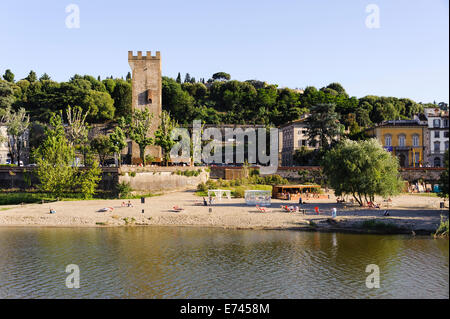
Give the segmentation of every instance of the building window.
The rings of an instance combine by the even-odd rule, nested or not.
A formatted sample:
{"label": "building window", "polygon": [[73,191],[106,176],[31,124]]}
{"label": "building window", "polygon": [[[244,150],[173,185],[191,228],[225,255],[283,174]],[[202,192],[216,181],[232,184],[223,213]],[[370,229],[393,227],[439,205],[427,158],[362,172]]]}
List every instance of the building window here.
{"label": "building window", "polygon": [[392,146],[392,139],[391,135],[385,135],[385,146],[388,147]]}
{"label": "building window", "polygon": [[435,128],[439,128],[440,126],[440,119],[434,119],[433,122],[433,127]]}
{"label": "building window", "polygon": [[398,144],[400,147],[404,147],[406,143],[405,144],[405,140],[406,140],[404,135],[399,135],[398,140]]}
{"label": "building window", "polygon": [[439,157],[435,157],[437,158],[434,158],[434,167],[440,167],[441,165],[441,161]]}
{"label": "building window", "polygon": [[440,143],[441,142],[437,141],[435,142],[434,143],[434,152],[439,153],[440,151]]}
{"label": "building window", "polygon": [[445,143],[445,150],[448,150],[449,146],[449,142],[447,140]]}
{"label": "building window", "polygon": [[439,131],[435,131],[434,133],[434,137],[437,138],[441,137],[440,136],[440,132]]}
{"label": "building window", "polygon": [[449,127],[449,120],[448,119],[444,119],[443,122],[444,127],[447,128]]}
{"label": "building window", "polygon": [[419,136],[417,135],[413,135],[413,145],[414,147],[418,147],[419,145]]}
{"label": "building window", "polygon": [[447,138],[449,137],[449,132],[448,131],[444,131],[444,137]]}

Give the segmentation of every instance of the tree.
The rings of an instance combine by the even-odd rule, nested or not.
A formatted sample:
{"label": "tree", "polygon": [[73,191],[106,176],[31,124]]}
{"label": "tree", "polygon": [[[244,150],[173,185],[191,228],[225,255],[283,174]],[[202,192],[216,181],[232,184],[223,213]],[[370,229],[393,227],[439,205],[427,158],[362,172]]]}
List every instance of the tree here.
{"label": "tree", "polygon": [[89,90],[89,93],[85,97],[83,102],[82,102],[85,107],[84,109],[89,111],[89,117],[92,121],[97,122],[104,122],[105,120],[109,120],[114,118],[115,109],[114,106],[114,101],[108,93],[93,90]]}
{"label": "tree", "polygon": [[124,132],[121,127],[117,126],[114,131],[114,132],[109,135],[110,142],[111,148],[111,152],[115,154],[115,156],[118,156],[118,165],[120,168],[121,162],[121,154],[122,150],[126,147],[127,143],[126,142],[126,137]]}
{"label": "tree", "polygon": [[89,114],[89,110],[83,114],[83,110],[77,106],[72,109],[69,105],[66,110],[67,122],[68,124],[66,132],[68,136],[69,143],[77,150],[83,154],[83,162],[86,166],[87,162],[87,157],[90,150],[90,146],[88,140],[88,135],[89,127],[86,121],[87,117]]}
{"label": "tree", "polygon": [[313,106],[309,117],[305,121],[308,127],[308,141],[311,145],[315,145],[317,142],[316,138],[318,138],[320,147],[326,149],[328,148],[330,144],[329,141],[334,141],[338,137],[341,132],[339,121],[339,115],[335,111],[335,104],[319,104]]}
{"label": "tree", "polygon": [[75,184],[79,189],[85,199],[92,197],[101,179],[101,175],[102,171],[98,164],[98,162],[94,162],[92,166],[88,169],[81,170],[77,170],[78,174],[76,176],[75,180]]}
{"label": "tree", "polygon": [[440,191],[439,196],[443,198],[448,198],[449,196],[449,153],[448,149],[445,153],[444,158],[444,169],[445,169],[442,173],[440,177],[439,182]]}
{"label": "tree", "polygon": [[347,194],[352,195],[357,202],[362,205],[366,202],[370,201],[374,202],[374,196],[379,195],[385,197],[396,195],[402,190],[402,182],[398,170],[399,166],[397,158],[393,156],[388,152],[384,150],[382,146],[376,139],[372,139],[364,141],[351,141],[346,139],[330,150],[325,155],[322,162],[323,172],[327,177],[329,184],[337,196],[341,196]]}
{"label": "tree", "polygon": [[130,72],[128,72],[126,76],[126,80],[127,82],[131,82],[132,78],[132,77]]}
{"label": "tree", "polygon": [[29,126],[30,121],[25,109],[21,108],[17,111],[12,111],[9,106],[1,115],[2,121],[5,123],[7,130],[9,151],[11,155],[12,164],[16,162],[20,165],[21,157],[22,153],[22,149],[25,143],[25,134]]}
{"label": "tree", "polygon": [[346,94],[346,92],[342,85],[339,83],[333,82],[335,83],[331,83],[325,88],[331,89],[335,91],[340,94]]}
{"label": "tree", "polygon": [[145,164],[145,153],[146,147],[153,144],[154,140],[150,135],[150,130],[152,123],[152,119],[153,115],[147,108],[140,110],[134,110],[133,114],[122,120],[125,124],[124,126],[129,137],[131,139],[138,144],[140,152],[140,158],[144,166]]}
{"label": "tree", "polygon": [[42,81],[51,80],[50,76],[46,73],[44,73],[39,79],[39,81]]}
{"label": "tree", "polygon": [[110,155],[112,150],[110,138],[108,136],[104,135],[97,135],[91,140],[90,144],[93,150],[97,153],[99,157],[100,163],[103,167],[106,157],[106,156]]}
{"label": "tree", "polygon": [[11,83],[14,83],[14,75],[11,71],[10,69],[7,69],[4,74],[3,77],[4,80]]}
{"label": "tree", "polygon": [[30,83],[35,82],[37,81],[37,77],[36,73],[32,70],[31,70],[27,77],[25,79],[29,81]]}
{"label": "tree", "polygon": [[181,84],[181,75],[179,71],[176,79],[176,82],[180,84]]}
{"label": "tree", "polygon": [[191,78],[189,73],[186,73],[184,81],[184,83],[190,83],[191,82]]}
{"label": "tree", "polygon": [[231,78],[230,74],[223,72],[217,72],[212,75],[212,78],[214,81],[219,80],[223,80],[227,81],[231,79]]}
{"label": "tree", "polygon": [[0,80],[0,111],[1,113],[3,108],[3,112],[7,112],[5,110],[9,108],[14,102],[15,101],[14,92],[12,88],[11,83],[4,81]]}
{"label": "tree", "polygon": [[74,155],[74,150],[68,142],[66,138],[61,118],[59,115],[54,115],[50,120],[50,127],[45,129],[45,138],[42,143],[35,152],[34,156],[38,165],[37,168],[36,173],[40,181],[40,188],[42,191],[52,193],[59,196],[68,189],[74,175],[74,168],[70,165],[73,163]]}
{"label": "tree", "polygon": [[40,187],[41,191],[47,192],[59,197],[65,192],[72,191],[78,191],[82,192],[85,198],[92,197],[101,178],[101,172],[96,161],[92,166],[79,171],[79,169],[73,165],[75,152],[74,148],[66,138],[64,126],[60,115],[53,115],[50,121],[50,127],[45,128],[45,137],[39,148],[35,150],[34,155],[37,165],[36,174],[40,181]]}
{"label": "tree", "polygon": [[162,81],[162,108],[170,112],[173,118],[178,122],[187,124],[192,118],[193,113],[194,109],[195,100],[188,92],[183,90],[181,85],[174,80],[163,76]]}
{"label": "tree", "polygon": [[155,133],[155,144],[160,146],[163,151],[164,161],[167,167],[170,159],[170,151],[176,143],[172,138],[171,134],[173,130],[177,125],[176,121],[170,117],[170,113],[166,111],[163,111],[160,117],[160,124],[157,131]]}
{"label": "tree", "polygon": [[86,119],[89,113],[89,110],[83,114],[83,110],[78,106],[76,106],[72,109],[69,104],[66,110],[67,121],[68,125],[67,132],[69,141],[72,145],[76,145],[82,143],[87,139],[88,131],[88,127],[86,123]]}
{"label": "tree", "polygon": [[131,114],[132,108],[132,87],[131,83],[121,80],[117,79],[115,82],[114,88],[112,92],[111,96],[114,100],[115,113],[115,117],[118,118]]}
{"label": "tree", "polygon": [[318,150],[316,150],[310,149],[304,146],[303,145],[300,149],[296,149],[293,155],[293,159],[297,165],[301,166],[305,166],[312,165],[314,166],[319,164],[317,159],[320,155]]}

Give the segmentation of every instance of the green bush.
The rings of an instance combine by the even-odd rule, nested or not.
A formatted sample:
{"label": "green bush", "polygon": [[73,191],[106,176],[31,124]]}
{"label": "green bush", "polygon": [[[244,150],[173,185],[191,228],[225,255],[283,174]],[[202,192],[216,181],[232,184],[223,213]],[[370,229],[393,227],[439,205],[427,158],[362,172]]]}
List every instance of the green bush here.
{"label": "green bush", "polygon": [[206,183],[206,185],[208,188],[209,189],[217,189],[219,187],[217,182],[213,180],[209,179]]}
{"label": "green bush", "polygon": [[197,191],[202,192],[207,192],[208,190],[208,188],[206,184],[202,182],[203,183],[198,184],[197,187]]}
{"label": "green bush", "polygon": [[178,170],[174,173],[177,175],[189,177],[195,176],[199,176],[202,171],[203,170],[199,169],[197,170],[186,170],[184,171]]}
{"label": "green bush", "polygon": [[117,196],[120,198],[126,197],[130,195],[133,190],[132,189],[132,188],[128,182],[121,182],[116,185],[116,188]]}
{"label": "green bush", "polygon": [[434,237],[438,237],[447,238],[449,237],[449,222],[448,218],[446,219],[442,214],[440,224],[434,235]]}
{"label": "green bush", "polygon": [[241,186],[240,187],[236,187],[234,191],[232,192],[232,196],[234,196],[236,198],[244,198],[245,194],[245,188]]}
{"label": "green bush", "polygon": [[130,172],[129,171],[129,175],[132,177],[135,177],[136,176],[136,172],[134,171]]}

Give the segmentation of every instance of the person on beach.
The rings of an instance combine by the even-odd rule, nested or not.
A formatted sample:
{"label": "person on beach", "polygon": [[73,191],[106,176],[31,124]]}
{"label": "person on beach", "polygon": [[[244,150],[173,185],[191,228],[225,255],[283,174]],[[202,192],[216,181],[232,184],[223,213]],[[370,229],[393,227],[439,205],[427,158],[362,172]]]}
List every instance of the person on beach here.
{"label": "person on beach", "polygon": [[51,207],[49,212],[50,214],[54,214],[57,212],[53,209]]}
{"label": "person on beach", "polygon": [[338,209],[334,208],[332,210],[332,218],[336,218],[337,216],[337,210]]}
{"label": "person on beach", "polygon": [[133,206],[130,200],[129,200],[127,204],[127,207],[133,207]]}
{"label": "person on beach", "polygon": [[385,210],[383,216],[390,216],[390,215],[388,211],[389,210]]}
{"label": "person on beach", "polygon": [[208,205],[206,200],[203,196],[203,205],[206,206]]}
{"label": "person on beach", "polygon": [[300,195],[299,200],[299,205],[302,205],[303,203],[302,197]]}

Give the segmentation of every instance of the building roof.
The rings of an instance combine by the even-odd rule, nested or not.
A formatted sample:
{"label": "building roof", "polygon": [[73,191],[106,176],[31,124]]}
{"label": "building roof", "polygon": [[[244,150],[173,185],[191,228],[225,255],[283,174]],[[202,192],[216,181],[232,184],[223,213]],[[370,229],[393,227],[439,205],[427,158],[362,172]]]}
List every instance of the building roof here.
{"label": "building roof", "polygon": [[290,121],[286,123],[279,126],[279,128],[283,128],[291,125],[300,124],[304,123],[304,122],[309,116],[309,114],[303,114],[301,118],[296,120]]}
{"label": "building roof", "polygon": [[418,119],[413,119],[415,120],[392,120],[383,122],[369,129],[371,129],[381,127],[390,127],[394,126],[397,127],[414,126],[427,127],[427,124],[423,123]]}

